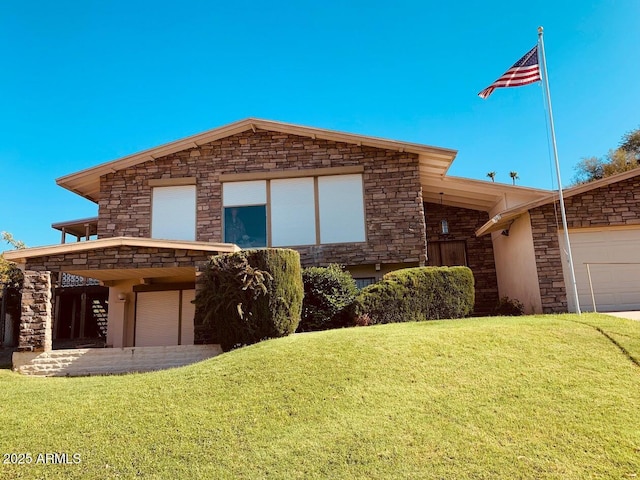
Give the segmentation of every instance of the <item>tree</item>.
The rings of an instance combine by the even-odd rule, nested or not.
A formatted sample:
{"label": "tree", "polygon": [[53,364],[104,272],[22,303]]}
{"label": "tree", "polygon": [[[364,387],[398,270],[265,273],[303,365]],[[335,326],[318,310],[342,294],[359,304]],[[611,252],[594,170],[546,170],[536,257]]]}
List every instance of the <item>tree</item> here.
{"label": "tree", "polygon": [[519,180],[518,172],[514,171],[511,171],[509,175],[511,175],[510,176],[512,180],[514,186],[516,181],[518,178]]}
{"label": "tree", "polygon": [[496,173],[495,171],[491,171],[487,173],[487,177],[489,177],[493,183],[494,182],[495,182]]}
{"label": "tree", "polygon": [[614,150],[610,150],[604,157],[590,157],[581,159],[579,163],[575,166],[575,174],[573,180],[573,184],[581,184],[604,178],[619,173],[634,169],[640,166],[640,127],[638,129],[628,132],[624,135],[618,148]]}
{"label": "tree", "polygon": [[[21,272],[15,264],[4,259],[5,258],[0,254],[0,291],[1,289],[1,285],[18,286],[17,284],[22,277]],[[22,249],[26,248],[24,242],[16,240],[14,238],[10,233],[2,231],[0,235],[3,241],[7,243],[16,249]]]}
{"label": "tree", "polygon": [[599,179],[604,178],[604,168],[605,162],[602,158],[594,157],[582,158],[575,168],[576,172],[573,180],[574,184],[580,184]]}
{"label": "tree", "polygon": [[[0,300],[5,293],[7,296],[6,300],[7,312],[11,314],[13,318],[19,318],[20,314],[20,288],[22,287],[23,275],[21,270],[14,263],[7,261],[0,253]],[[8,232],[1,232],[0,237],[7,243],[16,249],[21,249],[26,248],[24,242],[18,241]]]}
{"label": "tree", "polygon": [[638,129],[628,132],[623,136],[622,141],[618,148],[626,152],[635,154],[636,160],[640,160],[639,158],[640,154],[640,127]]}

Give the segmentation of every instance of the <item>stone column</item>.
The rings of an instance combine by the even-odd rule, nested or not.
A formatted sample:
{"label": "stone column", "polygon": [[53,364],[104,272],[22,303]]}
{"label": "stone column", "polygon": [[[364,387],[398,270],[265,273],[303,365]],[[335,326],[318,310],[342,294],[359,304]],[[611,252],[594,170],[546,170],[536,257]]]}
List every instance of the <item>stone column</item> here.
{"label": "stone column", "polygon": [[46,271],[42,272],[28,270],[24,271],[24,280],[22,292],[21,315],[18,351],[50,351],[52,347],[52,292],[51,273]]}

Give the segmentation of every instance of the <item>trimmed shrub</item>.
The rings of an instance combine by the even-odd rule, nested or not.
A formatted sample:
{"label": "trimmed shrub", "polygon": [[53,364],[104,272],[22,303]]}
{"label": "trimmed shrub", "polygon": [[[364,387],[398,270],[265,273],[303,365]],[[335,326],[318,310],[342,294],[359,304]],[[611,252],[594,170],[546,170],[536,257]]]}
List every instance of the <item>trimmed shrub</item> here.
{"label": "trimmed shrub", "polygon": [[304,288],[304,295],[301,320],[298,328],[300,332],[324,330],[346,326],[349,322],[349,314],[346,310],[354,300],[358,292],[355,281],[349,272],[345,271],[337,264],[332,264],[327,267],[313,267],[305,268],[302,272]]}
{"label": "trimmed shrub", "polygon": [[439,319],[461,318],[470,314],[473,308],[475,295],[473,274],[468,267],[416,267],[394,271],[386,274],[380,282],[365,287],[356,298],[352,310],[354,324],[378,324]]}
{"label": "trimmed shrub", "polygon": [[519,300],[515,299],[511,299],[507,296],[500,298],[494,310],[494,315],[509,316],[520,316],[524,315],[524,306]]}
{"label": "trimmed shrub", "polygon": [[294,332],[300,320],[303,290],[299,252],[287,249],[262,249],[244,251],[212,257],[201,277],[202,286],[194,302],[198,310],[198,321],[211,328],[214,343],[219,343],[224,351],[244,345],[255,343],[265,339],[285,336]]}

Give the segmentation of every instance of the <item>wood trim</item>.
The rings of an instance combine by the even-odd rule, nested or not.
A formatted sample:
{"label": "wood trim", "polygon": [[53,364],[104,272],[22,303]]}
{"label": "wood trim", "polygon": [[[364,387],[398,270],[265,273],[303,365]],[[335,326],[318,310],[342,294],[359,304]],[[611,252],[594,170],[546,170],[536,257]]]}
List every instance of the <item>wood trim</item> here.
{"label": "wood trim", "polygon": [[161,283],[145,285],[134,285],[132,290],[136,293],[143,292],[172,291],[179,290],[191,290],[195,289],[195,282],[178,282],[174,283]]}
{"label": "wood trim", "polygon": [[268,178],[266,181],[266,226],[266,233],[267,237],[266,242],[267,247],[272,247],[272,233],[271,210],[271,183]]}
{"label": "wood trim", "polygon": [[[362,188],[362,207],[364,227],[364,242],[368,243],[368,230],[367,207],[364,175],[361,176]],[[423,216],[424,214],[424,203],[423,205]]]}
{"label": "wood trim", "polygon": [[178,178],[171,178],[151,179],[147,180],[150,187],[178,186],[196,185],[196,177],[180,177]]}
{"label": "wood trim", "polygon": [[320,215],[319,194],[319,190],[318,179],[317,175],[314,179],[314,198],[315,220],[315,231],[316,229],[315,241],[316,245],[321,245],[320,220]]}
{"label": "wood trim", "polygon": [[[183,297],[183,290],[179,290],[178,305],[178,340],[177,344],[182,345],[182,319]],[[195,289],[195,285],[194,283],[194,287]]]}
{"label": "wood trim", "polygon": [[[628,225],[602,225],[590,227],[579,227],[575,228],[569,227],[569,233],[587,233],[592,232],[613,231],[636,230],[640,230],[640,224],[630,224]],[[558,232],[563,232],[564,230],[561,224],[558,229]]]}
{"label": "wood trim", "polygon": [[[137,314],[138,296],[137,291],[136,293],[134,289],[134,302],[133,306],[134,312],[133,327],[133,345],[131,346],[135,347],[136,345],[137,323]],[[126,309],[126,304],[125,306],[125,311]],[[125,335],[123,332],[123,336]],[[123,344],[124,346],[124,341]]]}
{"label": "wood trim", "polygon": [[364,166],[360,165],[354,166],[334,167],[310,169],[289,170],[262,172],[236,173],[223,174],[219,175],[219,182],[225,182],[259,180],[281,179],[305,177],[313,177],[334,175],[355,174],[364,172]]}

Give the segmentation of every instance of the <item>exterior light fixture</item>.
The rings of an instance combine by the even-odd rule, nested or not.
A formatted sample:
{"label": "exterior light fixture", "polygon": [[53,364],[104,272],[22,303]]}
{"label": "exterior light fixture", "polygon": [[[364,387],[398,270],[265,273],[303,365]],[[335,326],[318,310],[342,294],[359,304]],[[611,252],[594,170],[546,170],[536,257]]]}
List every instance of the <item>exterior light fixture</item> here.
{"label": "exterior light fixture", "polygon": [[[449,234],[449,227],[448,222],[444,217],[441,221],[441,234],[445,235]],[[441,212],[443,209],[443,197],[444,193],[440,191],[440,198]]]}

